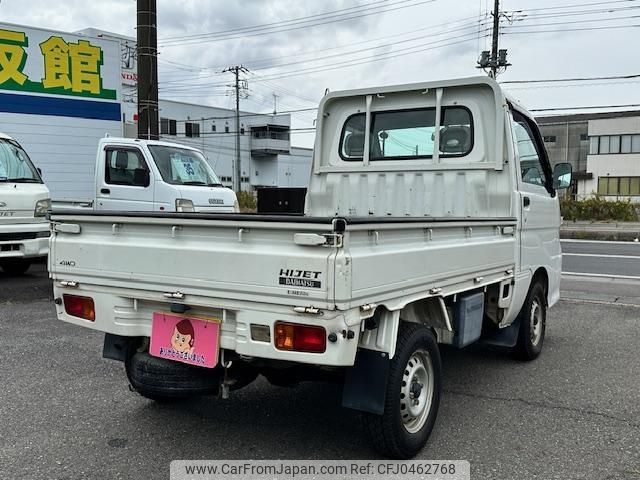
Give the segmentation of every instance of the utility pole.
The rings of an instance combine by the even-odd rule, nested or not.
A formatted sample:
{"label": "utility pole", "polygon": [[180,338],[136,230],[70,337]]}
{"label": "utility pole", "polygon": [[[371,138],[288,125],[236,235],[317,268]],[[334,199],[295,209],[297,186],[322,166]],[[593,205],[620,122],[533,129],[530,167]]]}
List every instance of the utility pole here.
{"label": "utility pole", "polygon": [[137,0],[137,56],[138,80],[137,84],[138,94],[138,137],[142,139],[159,139],[158,96],[157,51],[157,15],[156,0]]}
{"label": "utility pole", "polygon": [[276,93],[272,93],[272,94],[274,101],[274,107],[273,114],[276,115],[277,113],[277,101],[278,95]]}
{"label": "utility pole", "polygon": [[492,46],[491,51],[483,51],[478,62],[478,68],[489,69],[488,73],[490,77],[495,79],[499,73],[499,69],[503,67],[505,68],[512,65],[507,62],[507,49],[499,49],[499,35],[500,19],[503,15],[499,8],[499,0],[494,0],[494,9],[492,13],[493,19],[492,42]]}
{"label": "utility pole", "polygon": [[235,87],[234,85],[236,101],[236,123],[235,127],[236,141],[236,157],[233,172],[233,187],[236,192],[241,192],[241,175],[242,171],[241,168],[240,125],[240,105],[241,85],[239,76],[241,72],[244,73],[248,73],[248,69],[243,66],[235,66],[226,68],[223,72],[229,72],[234,73],[235,77]]}
{"label": "utility pole", "polygon": [[498,59],[498,47],[499,25],[500,19],[499,4],[499,0],[494,0],[493,21],[492,41],[491,60],[491,72],[490,76],[495,79],[497,75],[497,71],[498,65],[497,61]]}

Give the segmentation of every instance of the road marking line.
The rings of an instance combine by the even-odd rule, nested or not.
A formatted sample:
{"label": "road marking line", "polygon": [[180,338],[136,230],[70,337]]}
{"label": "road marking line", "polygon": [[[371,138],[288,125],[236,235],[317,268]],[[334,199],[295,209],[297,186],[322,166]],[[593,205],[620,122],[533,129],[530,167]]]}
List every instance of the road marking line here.
{"label": "road marking line", "polygon": [[567,256],[590,257],[610,258],[631,259],[635,259],[640,260],[640,255],[620,255],[598,254],[575,253],[562,253],[563,256]]}
{"label": "road marking line", "polygon": [[636,244],[640,247],[640,243],[632,241],[611,241],[593,240],[571,239],[561,239],[560,242],[563,243],[583,243],[606,244],[612,244],[625,245]]}
{"label": "road marking line", "polygon": [[560,301],[571,303],[585,303],[601,305],[615,305],[625,307],[629,307],[640,308],[640,305],[634,304],[624,303],[610,302],[598,300],[582,299],[578,298],[564,297],[560,297]]}
{"label": "road marking line", "polygon": [[560,274],[568,276],[578,276],[600,278],[618,279],[633,280],[640,280],[640,276],[615,275],[609,274],[590,273],[568,272],[562,272]]}

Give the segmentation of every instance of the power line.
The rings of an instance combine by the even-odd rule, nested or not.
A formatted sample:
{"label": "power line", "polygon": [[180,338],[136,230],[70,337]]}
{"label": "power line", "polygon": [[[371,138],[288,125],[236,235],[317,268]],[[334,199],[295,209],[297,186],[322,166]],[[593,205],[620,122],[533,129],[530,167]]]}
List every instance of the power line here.
{"label": "power line", "polygon": [[624,104],[622,105],[610,105],[590,106],[568,107],[539,108],[535,109],[528,109],[532,112],[545,111],[556,111],[569,110],[594,109],[617,108],[623,108],[640,107],[640,104]]}
{"label": "power line", "polygon": [[[303,69],[275,73],[271,76],[263,76],[261,80],[272,80],[313,73],[316,73],[377,62],[412,54],[424,52],[468,42],[476,39],[476,32],[471,33],[420,44],[390,52],[383,53],[375,57],[362,57],[345,61],[311,67]],[[171,87],[163,91],[170,90],[174,92],[184,88],[190,91],[197,87],[208,88],[216,84],[194,84],[182,87]],[[458,40],[438,45],[434,44],[450,41],[448,40]],[[429,47],[427,48],[417,48],[419,47]]]}
{"label": "power line", "polygon": [[325,18],[335,18],[331,20],[313,23],[305,22],[309,25],[300,25],[289,28],[285,28],[268,31],[261,31],[244,33],[239,35],[223,37],[215,37],[216,33],[210,34],[201,34],[204,35],[213,35],[213,39],[205,37],[192,39],[169,41],[160,45],[166,47],[189,45],[204,43],[209,43],[242,38],[243,39],[250,37],[274,34],[323,25],[331,23],[335,23],[388,12],[435,2],[437,0],[423,0],[407,5],[394,6],[416,0],[402,0],[389,5],[394,8],[382,8],[373,12],[367,12],[359,14],[349,15],[336,15]]}
{"label": "power line", "polygon": [[595,77],[582,77],[572,78],[550,79],[521,80],[513,80],[500,82],[501,86],[503,84],[544,83],[561,82],[593,81],[604,80],[632,79],[635,78],[640,78],[640,74],[632,74],[630,75],[607,76]]}
{"label": "power line", "polygon": [[387,2],[389,0],[379,0],[368,4],[358,5],[346,8],[307,16],[264,24],[260,24],[252,26],[240,27],[223,31],[199,34],[169,37],[163,38],[162,40],[167,41],[181,39],[197,38],[208,35],[220,35],[239,32],[249,30],[265,28],[271,26],[275,26],[297,21],[319,17],[355,9],[370,8],[374,5]]}
{"label": "power line", "polygon": [[633,28],[640,27],[640,24],[633,24],[631,25],[619,25],[611,26],[595,27],[591,27],[560,29],[530,30],[532,31],[510,31],[502,33],[502,35],[531,34],[542,33],[555,33],[559,32],[582,31],[607,30],[626,28]]}
{"label": "power line", "polygon": [[[448,29],[442,29],[442,27],[449,25],[462,24],[455,28],[465,26],[469,28],[484,22],[477,20],[473,16],[438,23],[425,26],[418,29],[411,30],[396,34],[383,36],[346,44],[338,45],[321,49],[302,51],[292,54],[241,62],[245,64],[251,64],[252,68],[256,69],[263,63],[267,63],[274,60],[281,60],[285,58],[291,58],[317,54],[329,51],[353,47],[359,45],[387,39],[401,37],[419,32],[429,31],[429,36],[446,34],[456,30]],[[201,67],[160,59],[164,63],[169,63],[175,65],[181,66],[187,69],[198,70],[202,72],[212,70],[216,72],[214,76],[220,75],[219,71],[224,66]],[[192,78],[203,78],[197,75]],[[433,28],[440,28],[434,32]]]}
{"label": "power line", "polygon": [[[310,59],[264,66],[259,68],[251,67],[255,70],[259,71],[296,65],[316,62],[338,57],[343,57],[376,50],[382,48],[386,48],[425,39],[423,35],[385,44],[380,44],[370,47],[317,57]],[[431,33],[429,37],[435,37],[459,31],[464,31],[473,28],[473,34],[476,35],[476,26],[474,21],[473,24],[462,26],[452,29],[439,32]],[[185,83],[182,85],[175,85],[175,87],[182,88],[203,84],[189,83]],[[410,48],[438,43],[438,41],[430,41],[430,42],[418,44]],[[162,85],[171,84],[182,82],[182,80],[171,81],[163,82]],[[478,27],[477,34],[481,33],[482,29]],[[208,77],[199,77],[198,80],[201,80]],[[208,87],[212,84],[206,84]],[[173,88],[172,85],[167,88]]]}

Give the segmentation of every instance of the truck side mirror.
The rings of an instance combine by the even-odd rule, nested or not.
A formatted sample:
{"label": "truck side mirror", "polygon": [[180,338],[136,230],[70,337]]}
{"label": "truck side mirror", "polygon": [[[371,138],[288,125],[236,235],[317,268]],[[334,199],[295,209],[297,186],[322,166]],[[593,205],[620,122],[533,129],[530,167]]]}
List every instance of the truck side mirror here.
{"label": "truck side mirror", "polygon": [[571,164],[567,163],[560,163],[555,165],[553,172],[553,185],[555,189],[559,190],[568,188],[570,186],[572,177],[572,168]]}

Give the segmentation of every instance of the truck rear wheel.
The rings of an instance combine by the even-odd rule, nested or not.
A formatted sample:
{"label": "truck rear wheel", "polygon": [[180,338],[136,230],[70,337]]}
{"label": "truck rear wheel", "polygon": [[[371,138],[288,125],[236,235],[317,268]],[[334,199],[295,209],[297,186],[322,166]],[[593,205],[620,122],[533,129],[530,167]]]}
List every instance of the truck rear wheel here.
{"label": "truck rear wheel", "polygon": [[5,273],[12,275],[20,275],[25,273],[29,268],[31,264],[31,260],[21,259],[6,259],[1,261],[0,262],[0,266]]}
{"label": "truck rear wheel", "polygon": [[441,362],[435,335],[426,326],[415,324],[402,324],[398,336],[395,356],[391,361],[388,376],[384,411],[382,415],[366,414],[365,423],[375,448],[386,456],[396,459],[408,459],[416,455],[425,445],[433,428],[438,411],[441,388]]}
{"label": "truck rear wheel", "polygon": [[526,299],[518,316],[518,320],[520,323],[517,342],[513,352],[516,358],[527,361],[533,360],[538,357],[541,352],[544,340],[546,327],[546,316],[547,304],[544,286],[539,282],[537,282],[531,286]]}

